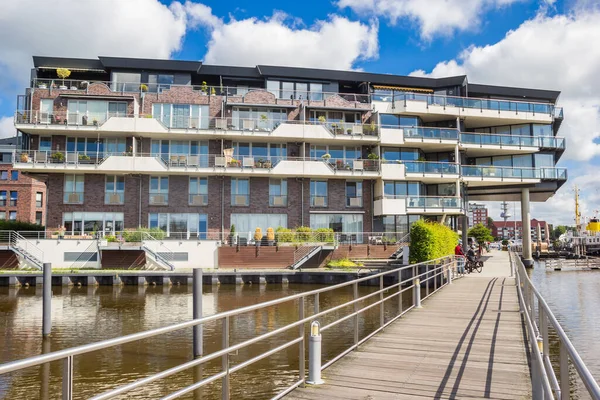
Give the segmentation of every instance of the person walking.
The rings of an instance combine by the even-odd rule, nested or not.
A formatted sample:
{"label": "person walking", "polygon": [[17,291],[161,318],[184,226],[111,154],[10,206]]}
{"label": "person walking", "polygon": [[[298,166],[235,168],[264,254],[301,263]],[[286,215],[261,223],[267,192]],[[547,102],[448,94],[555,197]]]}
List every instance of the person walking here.
{"label": "person walking", "polygon": [[455,254],[457,261],[457,272],[460,274],[464,274],[465,262],[465,255],[462,249],[461,245],[461,241],[459,241],[455,248]]}

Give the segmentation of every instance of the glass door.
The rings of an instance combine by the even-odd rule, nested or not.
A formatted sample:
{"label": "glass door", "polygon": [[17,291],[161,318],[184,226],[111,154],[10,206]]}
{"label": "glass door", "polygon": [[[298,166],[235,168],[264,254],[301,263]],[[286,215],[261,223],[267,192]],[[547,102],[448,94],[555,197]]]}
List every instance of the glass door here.
{"label": "glass door", "polygon": [[190,109],[189,105],[185,105],[173,104],[172,123],[171,127],[176,128],[188,128],[189,126]]}

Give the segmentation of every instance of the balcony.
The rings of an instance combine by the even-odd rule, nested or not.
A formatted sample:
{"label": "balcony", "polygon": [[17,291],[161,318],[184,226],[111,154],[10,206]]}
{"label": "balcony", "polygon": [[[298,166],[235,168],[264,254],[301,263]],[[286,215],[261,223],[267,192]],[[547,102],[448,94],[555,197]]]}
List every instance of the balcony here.
{"label": "balcony", "polygon": [[541,168],[519,167],[476,166],[462,166],[461,169],[463,180],[477,186],[477,182],[503,182],[507,183],[528,182],[536,183],[543,180],[550,181],[565,181],[567,178],[567,171],[563,168]]}
{"label": "balcony", "polygon": [[459,178],[460,169],[459,164],[446,162],[414,161],[402,161],[405,167],[405,173],[406,179],[415,179],[426,182],[442,182],[453,181]]}
{"label": "balcony", "polygon": [[469,127],[485,126],[486,122],[489,123],[489,119],[505,119],[508,123],[537,122],[551,123],[553,119],[562,117],[562,109],[548,103],[528,102],[509,100],[463,97],[446,96],[417,93],[392,92],[389,96],[379,94],[371,96],[377,112],[391,112],[418,115],[425,121],[432,121],[439,120],[440,116],[449,117],[468,117],[466,122]]}
{"label": "balcony", "polygon": [[449,150],[453,150],[459,139],[459,133],[457,129],[449,128],[425,127],[403,126],[391,126],[383,125],[380,130],[381,132],[381,145],[402,145],[409,144],[416,147],[423,148],[434,147],[439,151],[444,149]]}
{"label": "balcony", "polygon": [[407,213],[411,213],[426,214],[431,213],[458,214],[462,213],[461,201],[460,197],[429,196],[409,196],[406,200],[406,209]]}
{"label": "balcony", "polygon": [[539,136],[525,136],[479,133],[468,133],[464,132],[460,134],[460,143],[462,148],[474,150],[481,149],[477,154],[484,154],[494,150],[506,148],[512,151],[516,150],[537,151],[540,149],[547,149],[559,151],[564,151],[566,146],[565,139],[561,137]]}

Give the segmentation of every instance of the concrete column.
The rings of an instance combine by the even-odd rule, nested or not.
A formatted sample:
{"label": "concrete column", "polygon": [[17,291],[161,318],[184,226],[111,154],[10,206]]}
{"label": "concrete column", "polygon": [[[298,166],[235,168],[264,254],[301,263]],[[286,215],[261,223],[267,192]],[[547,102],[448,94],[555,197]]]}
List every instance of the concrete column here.
{"label": "concrete column", "polygon": [[529,267],[533,266],[532,252],[531,245],[531,228],[530,207],[530,203],[529,188],[523,188],[521,195],[522,236],[522,257],[524,266]]}
{"label": "concrete column", "polygon": [[464,207],[464,211],[465,215],[462,216],[462,246],[464,254],[466,254],[468,250],[468,229],[469,224],[468,209],[468,198],[467,187],[463,185],[463,197],[462,199]]}

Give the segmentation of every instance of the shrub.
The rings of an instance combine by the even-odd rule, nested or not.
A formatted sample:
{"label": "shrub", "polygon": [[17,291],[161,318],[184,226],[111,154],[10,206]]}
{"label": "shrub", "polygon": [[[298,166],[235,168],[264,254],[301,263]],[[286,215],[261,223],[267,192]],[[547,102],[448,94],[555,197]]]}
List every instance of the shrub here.
{"label": "shrub", "polygon": [[164,239],[165,235],[164,231],[159,228],[140,228],[132,230],[125,230],[123,233],[123,239],[127,242],[140,242],[147,237],[144,233],[148,233],[150,235],[155,239],[159,240]]}
{"label": "shrub", "polygon": [[106,235],[105,238],[109,243],[113,242],[117,242],[117,240],[116,236],[112,235]]}
{"label": "shrub", "polygon": [[334,234],[335,236],[333,229],[329,228],[319,228],[314,231],[317,233],[316,238],[319,242],[323,242],[332,243],[334,242]]}
{"label": "shrub", "polygon": [[311,237],[312,229],[309,227],[301,226],[297,228],[296,227],[297,238],[296,236],[297,241],[304,242],[310,241]]}
{"label": "shrub", "polygon": [[423,220],[419,220],[413,224],[411,228],[410,263],[418,263],[427,261],[454,254],[454,249],[458,242],[458,235],[447,226],[434,222],[427,222]]}
{"label": "shrub", "polygon": [[44,231],[45,227],[41,225],[30,223],[25,221],[11,220],[0,220],[0,230],[24,231]]}
{"label": "shrub", "polygon": [[357,263],[347,258],[340,258],[342,259],[338,259],[332,260],[327,263],[327,267],[330,268],[353,268],[362,266],[364,264],[358,263]]}
{"label": "shrub", "polygon": [[283,243],[290,243],[294,240],[294,235],[291,229],[285,228],[284,228],[280,226],[276,230],[276,237],[278,242]]}

